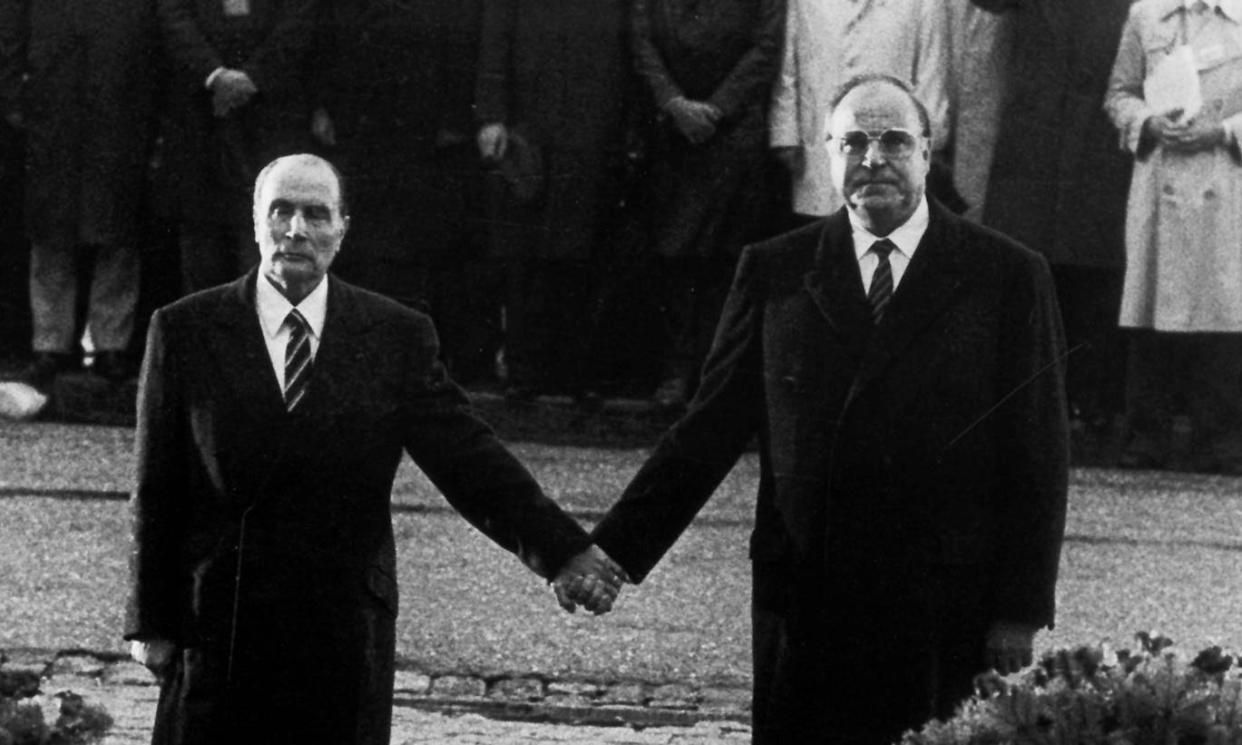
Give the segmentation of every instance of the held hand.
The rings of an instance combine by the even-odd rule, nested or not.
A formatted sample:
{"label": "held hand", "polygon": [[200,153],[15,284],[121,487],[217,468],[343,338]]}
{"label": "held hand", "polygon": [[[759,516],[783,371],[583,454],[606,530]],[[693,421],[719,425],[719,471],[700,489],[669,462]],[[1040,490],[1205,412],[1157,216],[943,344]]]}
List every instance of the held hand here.
{"label": "held hand", "polygon": [[565,611],[573,613],[579,604],[596,615],[607,613],[611,608],[623,583],[631,581],[625,571],[596,546],[592,545],[569,560],[560,571],[552,584],[558,602]]}
{"label": "held hand", "polygon": [[130,648],[131,657],[151,671],[158,679],[162,679],[172,662],[176,650],[175,643],[160,638],[147,641],[132,641]]}
{"label": "held hand", "polygon": [[334,125],[333,121],[327,111],[322,107],[317,107],[312,114],[311,121],[311,132],[316,141],[323,145],[331,147],[337,144]]}
{"label": "held hand", "polygon": [[1037,629],[1026,625],[1003,622],[997,622],[989,629],[986,644],[986,663],[1002,675],[1013,673],[1033,663],[1033,640]]}
{"label": "held hand", "polygon": [[245,72],[233,69],[225,69],[212,81],[213,103],[213,110],[216,117],[224,117],[236,109],[246,105],[257,91],[257,87]]}
{"label": "held hand", "polygon": [[679,96],[668,102],[666,109],[680,133],[693,144],[701,144],[715,136],[715,124],[721,117],[721,112],[714,106],[701,102],[689,100]]}
{"label": "held hand", "polygon": [[483,159],[490,162],[495,162],[504,158],[508,147],[508,132],[506,126],[502,123],[497,122],[483,125],[480,129],[476,138],[480,154]]}
{"label": "held hand", "polygon": [[1189,152],[1215,149],[1216,147],[1225,145],[1227,141],[1227,132],[1224,125],[1192,120],[1184,126],[1168,133],[1162,144],[1170,150]]}

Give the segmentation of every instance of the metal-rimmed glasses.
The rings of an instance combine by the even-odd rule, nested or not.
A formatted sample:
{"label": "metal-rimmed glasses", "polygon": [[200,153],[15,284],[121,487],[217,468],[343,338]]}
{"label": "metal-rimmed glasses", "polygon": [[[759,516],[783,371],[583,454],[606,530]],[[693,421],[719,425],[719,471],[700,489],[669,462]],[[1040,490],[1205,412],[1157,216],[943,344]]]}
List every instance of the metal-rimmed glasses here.
{"label": "metal-rimmed glasses", "polygon": [[903,128],[891,128],[877,134],[859,130],[847,131],[837,138],[830,134],[826,139],[835,140],[840,153],[850,158],[863,158],[869,150],[872,142],[878,143],[878,151],[885,159],[898,160],[909,159],[915,152],[919,143],[926,136]]}

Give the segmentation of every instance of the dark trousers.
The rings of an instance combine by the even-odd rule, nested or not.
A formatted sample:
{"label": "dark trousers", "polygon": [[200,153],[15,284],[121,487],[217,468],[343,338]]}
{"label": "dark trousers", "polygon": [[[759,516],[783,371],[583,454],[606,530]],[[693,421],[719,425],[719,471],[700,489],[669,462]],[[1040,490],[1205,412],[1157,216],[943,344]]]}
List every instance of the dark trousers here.
{"label": "dark trousers", "polygon": [[736,262],[733,256],[708,258],[663,259],[662,308],[668,336],[668,344],[665,360],[665,378],[681,378],[687,381],[690,393],[697,387],[700,371],[715,334],[715,329],[731,284]]}
{"label": "dark trousers", "polygon": [[1117,323],[1123,280],[1123,268],[1080,267],[1064,265],[1053,267],[1053,275],[1070,354],[1066,367],[1066,388],[1072,415],[1090,424],[1105,425],[1124,408],[1125,341]]}
{"label": "dark trousers", "polygon": [[1180,412],[1189,416],[1196,451],[1234,460],[1242,458],[1242,334],[1224,333],[1169,333],[1145,330],[1131,330],[1127,387],[1127,431],[1125,447],[1132,452],[1161,458],[1168,453],[1172,417]]}
{"label": "dark trousers", "polygon": [[505,288],[505,358],[511,385],[535,388],[543,392],[579,393],[586,384],[587,355],[592,327],[592,288],[590,267],[584,262],[568,260],[517,259],[507,262]]}
{"label": "dark trousers", "polygon": [[220,223],[185,221],[178,225],[182,284],[183,293],[187,294],[235,280],[259,262],[259,253],[251,231],[235,225]]}

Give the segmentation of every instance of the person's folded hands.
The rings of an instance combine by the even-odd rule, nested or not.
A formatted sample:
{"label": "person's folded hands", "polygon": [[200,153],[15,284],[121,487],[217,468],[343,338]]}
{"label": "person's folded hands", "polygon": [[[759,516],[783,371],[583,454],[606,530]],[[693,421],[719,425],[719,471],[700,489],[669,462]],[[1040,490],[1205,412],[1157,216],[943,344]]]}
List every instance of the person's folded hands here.
{"label": "person's folded hands", "polygon": [[625,571],[596,546],[592,545],[566,562],[552,583],[553,590],[561,607],[572,614],[579,604],[596,615],[609,612],[619,593],[623,583],[630,581]]}

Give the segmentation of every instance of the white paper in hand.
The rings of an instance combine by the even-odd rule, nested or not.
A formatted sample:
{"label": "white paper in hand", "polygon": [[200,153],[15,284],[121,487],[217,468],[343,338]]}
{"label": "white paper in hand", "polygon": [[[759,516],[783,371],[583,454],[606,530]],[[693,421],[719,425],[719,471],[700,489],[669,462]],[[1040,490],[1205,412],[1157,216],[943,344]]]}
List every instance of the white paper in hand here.
{"label": "white paper in hand", "polygon": [[1183,112],[1178,121],[1187,121],[1199,112],[1203,104],[1197,66],[1193,49],[1187,45],[1181,45],[1174,48],[1162,58],[1144,81],[1144,99],[1150,109],[1159,116],[1179,109]]}
{"label": "white paper in hand", "polygon": [[48,397],[35,388],[25,383],[16,381],[0,382],[0,417],[22,421],[32,419],[39,414],[48,403]]}

